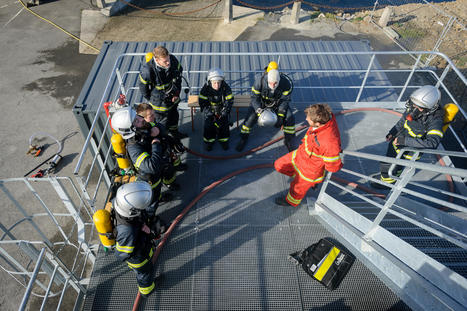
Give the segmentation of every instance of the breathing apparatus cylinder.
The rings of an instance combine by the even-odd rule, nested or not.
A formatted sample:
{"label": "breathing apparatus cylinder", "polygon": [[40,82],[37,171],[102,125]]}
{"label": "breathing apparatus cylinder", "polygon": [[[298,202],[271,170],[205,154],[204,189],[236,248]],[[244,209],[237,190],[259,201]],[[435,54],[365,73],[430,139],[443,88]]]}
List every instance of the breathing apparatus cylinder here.
{"label": "breathing apparatus cylinder", "polygon": [[459,109],[456,104],[450,103],[448,104],[447,104],[443,107],[444,113],[444,117],[443,124],[444,124],[442,128],[443,132],[445,132],[457,113],[458,113]]}
{"label": "breathing apparatus cylinder", "polygon": [[108,247],[112,247],[115,243],[115,239],[108,237],[113,233],[113,229],[110,212],[105,209],[100,209],[94,213],[93,217],[93,221],[97,231],[99,235],[100,240],[103,246]]}
{"label": "breathing apparatus cylinder", "polygon": [[123,138],[120,134],[116,133],[112,135],[111,139],[111,143],[117,159],[117,163],[120,169],[124,170],[125,172],[129,170],[131,164],[129,160],[126,156],[126,149],[125,142]]}

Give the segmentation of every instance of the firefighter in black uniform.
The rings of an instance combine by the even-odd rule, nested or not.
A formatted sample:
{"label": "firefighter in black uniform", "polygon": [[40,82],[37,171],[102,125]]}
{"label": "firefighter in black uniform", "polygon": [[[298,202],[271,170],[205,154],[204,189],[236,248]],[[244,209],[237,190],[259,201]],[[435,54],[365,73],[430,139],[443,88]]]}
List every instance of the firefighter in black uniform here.
{"label": "firefighter in black uniform", "polygon": [[165,232],[166,228],[153,218],[148,216],[146,210],[151,210],[152,194],[151,186],[147,183],[142,181],[130,182],[119,187],[115,197],[111,203],[115,211],[116,229],[116,250],[115,254],[118,259],[122,261],[126,261],[129,267],[135,272],[139,291],[143,297],[147,297],[155,288],[154,275],[154,267],[152,262],[153,250],[153,245],[151,240],[156,238]]}
{"label": "firefighter in black uniform", "polygon": [[[179,139],[167,135],[166,131],[160,131],[159,137],[162,137],[163,146],[165,157],[171,162],[173,166],[176,171],[185,171],[188,167],[186,163],[181,162],[179,154],[185,152],[185,148]],[[137,115],[143,117],[145,121],[151,125],[151,127],[157,127],[161,130],[162,126],[159,124],[155,123],[155,112],[149,104],[145,103],[141,103],[136,107],[136,111]]]}
{"label": "firefighter in black uniform", "polygon": [[205,116],[204,121],[204,130],[203,139],[205,143],[205,147],[207,151],[212,150],[216,137],[224,150],[229,149],[229,142],[230,132],[229,125],[230,121],[229,118],[234,98],[230,87],[224,80],[224,74],[222,70],[218,68],[213,68],[208,73],[207,81],[201,90],[199,96],[199,103],[201,111],[203,111]]}
{"label": "firefighter in black uniform", "polygon": [[180,95],[182,79],[182,73],[183,69],[176,57],[170,54],[164,46],[157,46],[153,51],[146,54],[146,62],[140,72],[139,79],[139,89],[145,99],[146,99],[156,112],[156,122],[160,123],[175,137],[179,139],[187,137],[187,135],[179,132],[178,129],[179,114],[177,108],[180,101]]}
{"label": "firefighter in black uniform", "polygon": [[[387,157],[396,157],[402,148],[407,147],[425,149],[436,149],[443,138],[443,125],[444,111],[438,104],[441,97],[441,93],[436,87],[429,85],[425,85],[412,93],[409,100],[406,105],[407,108],[400,119],[389,132],[386,136],[386,140],[389,142],[386,154]],[[396,180],[389,175],[390,163],[380,162],[380,173],[372,176],[392,185]],[[391,174],[398,176],[402,173],[402,167],[397,165]],[[401,158],[411,160],[414,155],[412,152],[405,152]],[[387,189],[387,187],[371,181],[371,186],[381,189]]]}
{"label": "firefighter in black uniform", "polygon": [[[153,190],[153,200],[159,202],[166,202],[171,200],[172,196],[167,193],[161,194],[161,188],[163,182],[169,190],[180,190],[180,185],[175,182],[176,177],[175,170],[171,164],[164,156],[164,149],[160,139],[156,138],[159,134],[159,126],[152,127],[141,117],[136,115],[135,111],[129,107],[126,107],[116,111],[112,117],[112,128],[116,131],[127,141],[126,149],[136,171],[138,180],[146,181],[150,184]],[[154,210],[150,213],[154,216],[157,205],[153,205]]]}
{"label": "firefighter in black uniform", "polygon": [[276,69],[270,69],[268,72],[256,78],[253,88],[252,89],[251,103],[246,117],[241,127],[241,139],[236,148],[237,151],[242,151],[246,143],[252,127],[257,123],[258,118],[265,109],[272,111],[277,115],[277,121],[275,125],[277,128],[283,127],[284,135],[284,143],[289,151],[293,151],[293,137],[295,137],[295,120],[289,105],[293,86],[291,81],[286,75],[282,74]]}

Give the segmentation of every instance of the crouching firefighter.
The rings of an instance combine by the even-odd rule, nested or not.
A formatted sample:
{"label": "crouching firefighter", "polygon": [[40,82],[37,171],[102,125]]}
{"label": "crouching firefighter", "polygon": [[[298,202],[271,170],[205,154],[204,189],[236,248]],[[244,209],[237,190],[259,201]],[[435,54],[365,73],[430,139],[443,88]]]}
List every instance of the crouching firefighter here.
{"label": "crouching firefighter", "polygon": [[[123,138],[127,140],[126,149],[136,172],[137,180],[145,181],[150,184],[153,190],[153,199],[156,203],[170,201],[173,197],[168,193],[161,194],[162,180],[166,175],[171,175],[170,180],[172,183],[175,179],[175,171],[168,161],[164,160],[164,152],[163,147],[159,139],[153,138],[159,134],[159,127],[152,127],[145,122],[143,118],[137,116],[135,111],[131,107],[126,107],[116,111],[112,117],[112,125],[114,130],[121,134]],[[154,215],[159,204],[155,204],[151,213]]]}
{"label": "crouching firefighter", "polygon": [[[436,87],[429,85],[425,85],[413,92],[406,104],[406,110],[401,117],[398,122],[394,125],[386,136],[386,140],[388,144],[386,156],[395,158],[399,154],[401,149],[405,147],[424,149],[436,149],[443,138],[443,119],[445,114],[439,103],[441,97],[441,93]],[[374,174],[373,177],[379,179],[383,182],[393,184],[397,181],[389,175],[390,163],[380,162],[380,174]],[[403,152],[401,159],[412,160],[414,152]],[[374,182],[369,182],[372,187],[380,189],[388,189],[384,185]],[[402,173],[403,166],[396,166],[392,174],[398,176]],[[418,160],[420,156],[419,157],[413,160]]]}
{"label": "crouching firefighter", "polygon": [[206,150],[211,151],[217,136],[217,138],[222,148],[226,151],[229,147],[230,127],[230,113],[234,98],[231,89],[224,79],[224,74],[222,70],[218,68],[214,68],[209,70],[206,83],[201,90],[199,96],[199,102],[200,108],[204,113],[204,131],[203,138]]}
{"label": "crouching firefighter", "polygon": [[252,88],[251,104],[241,128],[240,142],[236,146],[236,151],[242,151],[245,146],[249,136],[251,129],[257,122],[264,110],[268,110],[267,113],[272,112],[277,115],[277,120],[274,125],[278,128],[282,128],[284,132],[284,143],[290,153],[293,149],[293,139],[295,136],[295,119],[289,106],[293,85],[289,77],[281,73],[276,69],[270,69],[268,72],[256,78],[255,82]]}
{"label": "crouching firefighter", "polygon": [[143,297],[147,297],[155,288],[154,273],[154,269],[152,261],[153,251],[153,244],[152,240],[158,238],[166,230],[165,226],[160,223],[157,217],[152,217],[148,216],[147,211],[152,211],[152,191],[151,187],[147,182],[137,181],[136,182],[125,184],[119,187],[112,204],[115,211],[116,231],[116,250],[115,254],[118,259],[122,261],[126,261],[128,265],[136,274],[136,278],[139,292]]}

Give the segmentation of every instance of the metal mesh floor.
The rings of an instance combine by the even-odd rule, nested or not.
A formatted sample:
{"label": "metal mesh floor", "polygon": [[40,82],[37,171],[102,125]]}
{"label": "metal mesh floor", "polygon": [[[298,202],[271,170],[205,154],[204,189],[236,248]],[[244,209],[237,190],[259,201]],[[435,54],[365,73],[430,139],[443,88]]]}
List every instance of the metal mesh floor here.
{"label": "metal mesh floor", "polygon": [[[306,247],[323,237],[332,236],[315,218],[309,216],[305,204],[297,209],[273,206],[270,192],[260,190],[270,188],[271,179],[278,189],[288,181],[269,169],[260,169],[229,180],[211,192],[200,201],[172,234],[157,262],[156,275],[164,274],[164,280],[156,286],[157,290],[140,304],[140,310],[335,310],[409,310],[405,304],[357,259],[350,271],[337,290],[329,291],[308,276],[304,271],[287,260],[288,254]],[[137,293],[137,286],[133,273],[123,264],[118,263],[112,253],[105,253],[101,250],[99,254],[83,310],[130,310]],[[245,188],[238,185],[245,183],[255,188],[256,196],[251,196]],[[165,209],[176,209],[176,207],[165,207]]]}

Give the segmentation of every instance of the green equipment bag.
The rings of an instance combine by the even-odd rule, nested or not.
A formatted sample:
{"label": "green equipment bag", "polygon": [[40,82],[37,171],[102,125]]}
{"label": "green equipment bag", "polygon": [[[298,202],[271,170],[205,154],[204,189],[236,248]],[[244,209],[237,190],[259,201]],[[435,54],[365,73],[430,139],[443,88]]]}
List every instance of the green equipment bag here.
{"label": "green equipment bag", "polygon": [[329,238],[323,238],[317,243],[312,245],[301,251],[289,255],[289,259],[297,265],[301,264],[306,273],[330,290],[336,289],[350,269],[356,258],[351,253],[338,243]]}

